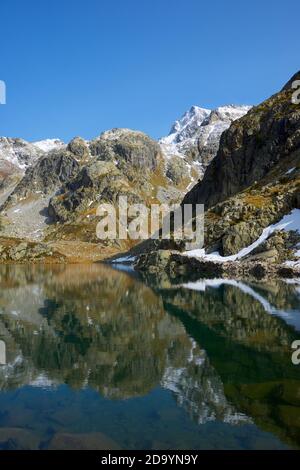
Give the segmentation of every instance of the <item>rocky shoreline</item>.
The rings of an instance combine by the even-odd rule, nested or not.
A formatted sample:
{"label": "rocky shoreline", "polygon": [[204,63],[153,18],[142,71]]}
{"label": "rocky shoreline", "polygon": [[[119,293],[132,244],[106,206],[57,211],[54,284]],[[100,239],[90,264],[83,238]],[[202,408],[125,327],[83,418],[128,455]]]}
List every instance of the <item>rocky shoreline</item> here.
{"label": "rocky shoreline", "polygon": [[14,264],[41,263],[45,264],[64,263],[66,262],[66,257],[52,247],[45,243],[34,242],[17,239],[0,237],[0,264]]}
{"label": "rocky shoreline", "polygon": [[275,263],[264,260],[251,261],[243,260],[245,261],[217,262],[207,261],[201,258],[189,257],[176,251],[159,250],[154,252],[145,253],[139,256],[134,264],[134,269],[138,271],[159,277],[165,274],[171,278],[175,279],[179,277],[183,277],[188,279],[192,277],[203,278],[212,278],[216,277],[233,278],[253,278],[257,279],[274,278],[295,278],[300,277],[300,269],[292,266],[287,266],[283,263]]}

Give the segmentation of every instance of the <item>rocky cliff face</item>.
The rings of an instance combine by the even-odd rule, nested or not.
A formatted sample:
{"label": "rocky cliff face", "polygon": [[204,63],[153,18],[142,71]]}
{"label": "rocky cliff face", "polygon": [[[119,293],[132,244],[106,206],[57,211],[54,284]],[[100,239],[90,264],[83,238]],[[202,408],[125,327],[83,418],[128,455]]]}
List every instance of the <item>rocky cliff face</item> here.
{"label": "rocky cliff face", "polygon": [[4,206],[5,207],[12,204],[22,198],[34,193],[39,193],[50,194],[62,184],[75,175],[79,168],[79,164],[71,153],[58,151],[49,156],[41,157],[35,165],[28,168],[24,176],[7,200]]}
{"label": "rocky cliff face", "polygon": [[109,153],[111,157],[115,156],[118,166],[124,166],[125,163],[138,168],[154,170],[158,167],[159,158],[161,157],[161,151],[158,144],[143,133],[138,131],[134,131],[129,129],[112,129],[112,130],[104,132],[100,137],[91,143],[91,148],[93,155],[103,157],[103,147],[106,149],[105,158],[112,159],[107,157],[107,153]]}
{"label": "rocky cliff face", "polygon": [[39,159],[46,155],[51,150],[62,149],[66,146],[63,142],[57,139],[49,139],[42,141],[30,143],[20,138],[12,138],[0,137],[0,206],[5,202],[8,197],[13,191],[24,175],[26,170],[33,167],[37,163]]}
{"label": "rocky cliff face", "polygon": [[[219,150],[216,157],[208,167],[202,182],[196,185],[184,198],[184,203],[204,203],[207,208],[220,202],[246,188],[265,177],[278,163],[290,157],[300,150],[300,106],[292,103],[292,90],[290,81],[282,90],[251,110],[243,117],[232,123],[229,129],[222,134]],[[300,77],[300,71],[294,78]]]}

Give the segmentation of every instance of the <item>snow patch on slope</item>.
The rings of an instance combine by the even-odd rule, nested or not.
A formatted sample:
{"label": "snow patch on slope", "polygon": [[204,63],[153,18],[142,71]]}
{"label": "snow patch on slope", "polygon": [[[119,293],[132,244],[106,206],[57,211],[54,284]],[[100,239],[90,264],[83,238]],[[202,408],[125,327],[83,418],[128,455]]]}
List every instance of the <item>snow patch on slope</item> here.
{"label": "snow patch on slope", "polygon": [[[189,257],[201,258],[205,261],[209,261],[219,263],[230,261],[235,261],[244,257],[250,253],[256,248],[264,242],[274,231],[279,230],[292,231],[298,231],[300,234],[300,209],[295,209],[289,214],[284,216],[278,223],[270,225],[264,229],[261,235],[257,240],[247,247],[244,248],[237,253],[233,255],[227,256],[222,256],[217,252],[206,254],[204,248],[191,250],[183,253]],[[289,264],[294,262],[290,261]]]}
{"label": "snow patch on slope", "polygon": [[14,138],[0,137],[0,164],[10,164],[22,170],[24,170],[29,166],[33,164],[39,157],[41,155],[41,151],[32,144],[22,139]]}
{"label": "snow patch on slope", "polygon": [[41,156],[45,153],[57,148],[61,148],[66,145],[60,139],[48,139],[41,141],[31,143],[19,138],[0,137],[0,166],[4,168],[4,166],[12,165],[20,170],[25,171],[30,166],[34,165]]}
{"label": "snow patch on slope", "polygon": [[31,144],[38,148],[44,152],[48,152],[58,148],[64,147],[65,145],[65,143],[59,139],[44,139],[46,140],[36,141]]}

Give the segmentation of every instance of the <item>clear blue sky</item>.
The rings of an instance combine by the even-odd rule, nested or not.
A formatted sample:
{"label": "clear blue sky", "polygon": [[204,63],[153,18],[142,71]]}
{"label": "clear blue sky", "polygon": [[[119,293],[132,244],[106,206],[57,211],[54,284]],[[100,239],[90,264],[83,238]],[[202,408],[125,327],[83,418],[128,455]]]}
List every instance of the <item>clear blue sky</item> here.
{"label": "clear blue sky", "polygon": [[126,127],[143,130],[154,138],[167,134],[173,121],[193,104],[211,108],[227,103],[246,104],[257,103],[278,90],[300,67],[299,0],[213,0],[186,0],[1,0],[0,11],[0,80],[5,80],[7,87],[7,104],[0,106],[0,135],[17,136],[30,140],[57,137],[68,140],[76,135],[91,138],[112,127]]}

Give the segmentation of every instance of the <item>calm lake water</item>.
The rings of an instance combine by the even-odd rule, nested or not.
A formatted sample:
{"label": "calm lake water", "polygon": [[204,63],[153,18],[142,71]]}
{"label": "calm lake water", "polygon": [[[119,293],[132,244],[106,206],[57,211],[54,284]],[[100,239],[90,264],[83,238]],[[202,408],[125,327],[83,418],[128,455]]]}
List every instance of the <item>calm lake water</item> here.
{"label": "calm lake water", "polygon": [[108,449],[281,449],[300,447],[300,366],[293,365],[291,343],[300,337],[300,283],[274,282],[268,284],[215,280],[205,280],[186,283],[140,279],[135,275],[97,264],[42,267],[0,266],[0,449],[65,449],[69,448]]}

